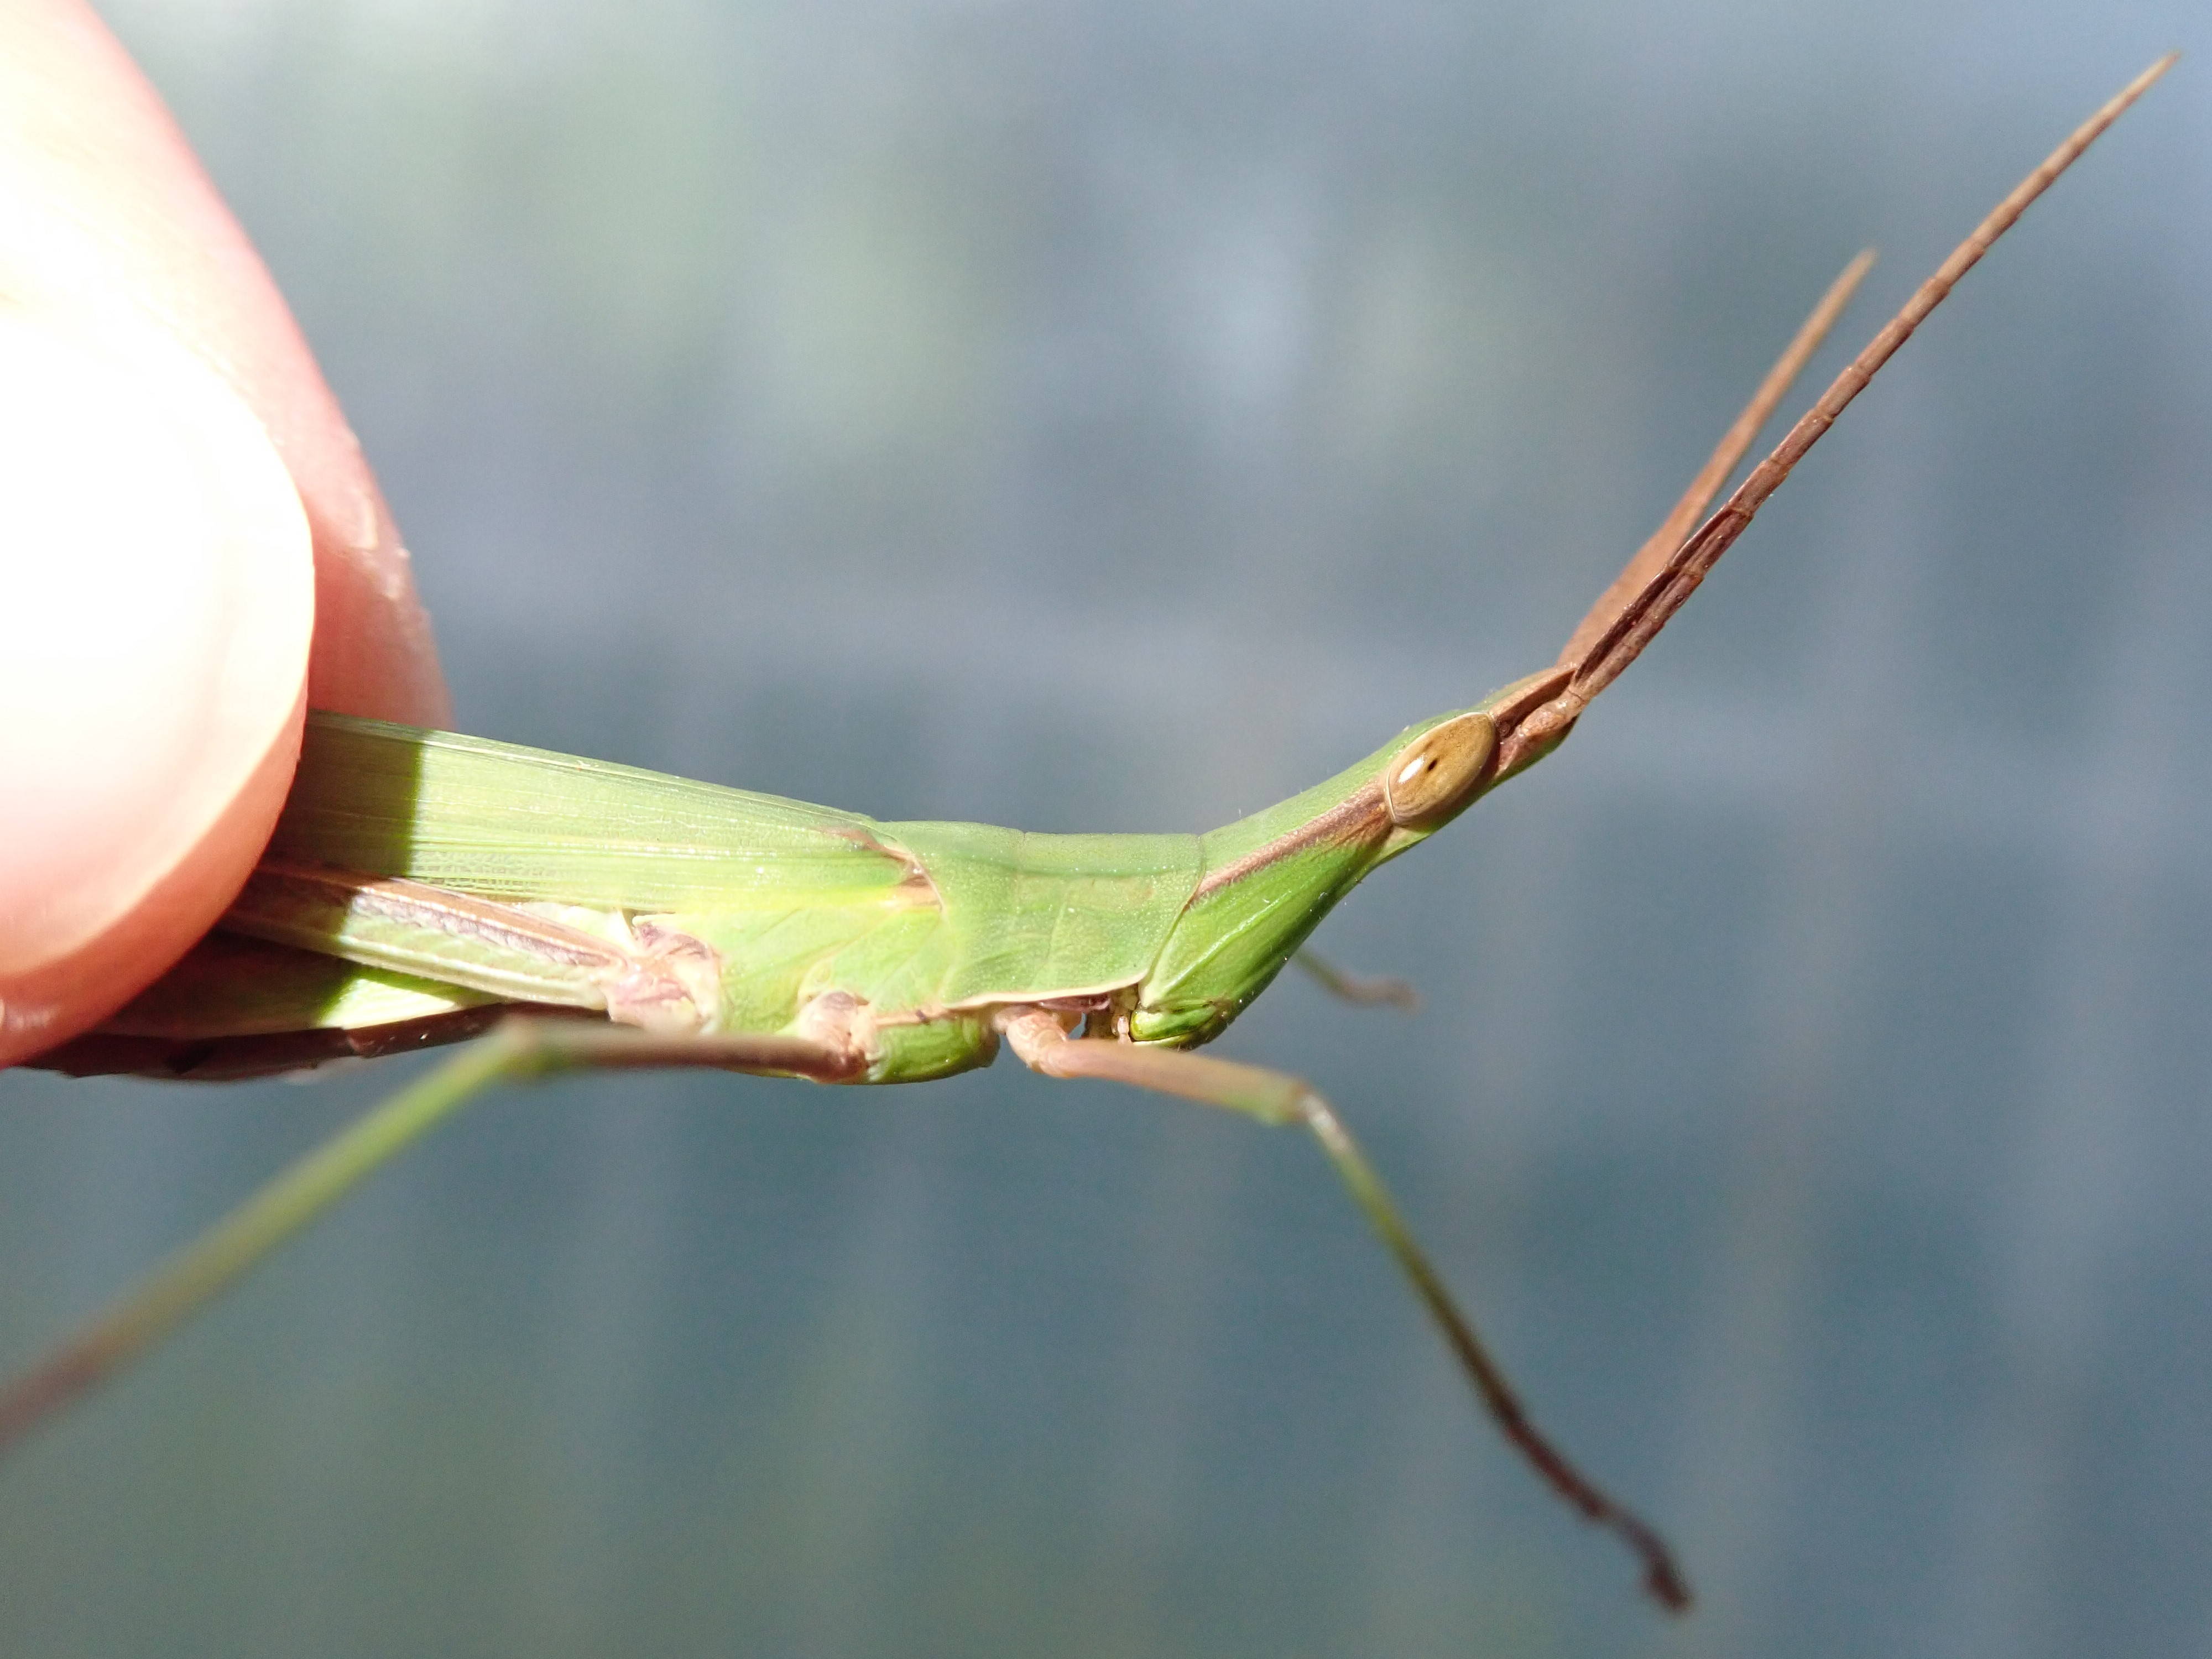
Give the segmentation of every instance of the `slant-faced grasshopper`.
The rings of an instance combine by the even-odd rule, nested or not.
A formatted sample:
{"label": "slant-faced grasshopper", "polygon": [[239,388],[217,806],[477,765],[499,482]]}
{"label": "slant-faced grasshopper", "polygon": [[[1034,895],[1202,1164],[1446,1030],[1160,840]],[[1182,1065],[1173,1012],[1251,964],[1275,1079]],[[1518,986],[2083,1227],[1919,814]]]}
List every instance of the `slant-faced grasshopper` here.
{"label": "slant-faced grasshopper", "polygon": [[1330,1105],[1297,1077],[1188,1052],[1219,1035],[1297,954],[1328,909],[1374,868],[1417,844],[1561,743],[1591,701],[1642,651],[1847,404],[2021,212],[2171,64],[2154,64],[2068,139],[1978,225],[1712,516],[1695,525],[1869,266],[1863,253],[1838,279],[1675,508],[1573,632],[1554,665],[1466,708],[1414,724],[1340,775],[1209,836],[1033,836],[972,823],[894,823],[466,737],[319,715],[270,852],[216,933],[101,1030],[41,1057],[50,1069],[219,1080],[483,1037],[301,1163],[0,1395],[0,1445],[130,1361],[343,1193],[486,1085],[582,1067],[703,1066],[847,1083],[922,1082],[989,1063],[1003,1043],[1045,1075],[1108,1079],[1311,1130],[1411,1283],[1504,1434],[1559,1495],[1638,1555],[1650,1594],[1671,1609],[1688,1605],[1688,1585],[1660,1535],[1582,1474],[1540,1433]]}

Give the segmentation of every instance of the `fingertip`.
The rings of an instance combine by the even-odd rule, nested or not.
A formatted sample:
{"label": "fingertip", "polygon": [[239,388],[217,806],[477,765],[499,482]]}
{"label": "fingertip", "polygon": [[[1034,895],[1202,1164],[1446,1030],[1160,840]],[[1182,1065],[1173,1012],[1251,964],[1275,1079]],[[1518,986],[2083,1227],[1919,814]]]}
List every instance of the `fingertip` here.
{"label": "fingertip", "polygon": [[86,0],[21,0],[0,8],[0,292],[44,314],[71,316],[82,329],[154,329],[215,368],[252,410],[289,472],[313,538],[317,610],[309,694],[314,707],[427,725],[452,723],[428,619],[416,592],[410,559],[358,445],[271,277],[217,193],[161,99]]}
{"label": "fingertip", "polygon": [[0,535],[8,589],[0,652],[0,1065],[32,1055],[96,1023],[159,974],[212,924],[251,868],[274,823],[296,756],[315,611],[310,533],[292,482],[264,428],[238,396],[197,358],[153,332],[124,340],[108,328],[96,343],[25,312],[0,309]]}

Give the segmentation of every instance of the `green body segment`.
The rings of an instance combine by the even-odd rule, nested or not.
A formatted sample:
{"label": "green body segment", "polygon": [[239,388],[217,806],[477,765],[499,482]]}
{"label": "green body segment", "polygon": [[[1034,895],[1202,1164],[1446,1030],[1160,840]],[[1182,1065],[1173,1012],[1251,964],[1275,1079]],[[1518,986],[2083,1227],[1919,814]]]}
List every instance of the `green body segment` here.
{"label": "green body segment", "polygon": [[319,714],[310,715],[299,769],[269,848],[270,856],[387,876],[492,898],[542,900],[641,913],[709,908],[729,902],[862,903],[905,877],[905,867],[872,844],[868,819],[822,807],[476,738]]}
{"label": "green body segment", "polygon": [[[1423,722],[1337,777],[1212,835],[1039,835],[968,823],[898,823],[483,739],[318,714],[311,717],[298,775],[269,850],[271,860],[417,882],[585,927],[696,939],[719,958],[721,1000],[714,1030],[759,1033],[792,1032],[813,999],[836,991],[867,1006],[875,1030],[871,1081],[915,1081],[988,1062],[997,1048],[989,1015],[1005,1005],[1044,1003],[1099,1012],[1134,1041],[1186,1047],[1217,1036],[1268,983],[1340,896],[1377,864],[1429,833],[1391,824],[1376,781],[1395,754],[1440,721]],[[392,937],[391,923],[349,922],[267,933],[283,945],[216,935],[118,1018],[115,1030],[202,1037],[419,1019],[512,996],[531,965],[476,939]],[[538,1000],[571,1001],[549,973]]]}
{"label": "green body segment", "polygon": [[1206,875],[1164,940],[1146,975],[1128,1028],[1134,1041],[1184,1046],[1212,1040],[1265,989],[1339,900],[1378,864],[1420,837],[1394,830],[1382,810],[1376,778],[1408,742],[1452,715],[1411,726],[1379,751],[1301,794],[1200,838]]}
{"label": "green body segment", "polygon": [[119,1035],[189,1042],[216,1037],[257,1037],[318,1029],[365,1029],[428,1019],[497,1001],[491,994],[460,986],[385,970],[303,949],[288,948],[219,931],[203,939],[187,955],[103,1028]]}
{"label": "green body segment", "polygon": [[1200,839],[1188,835],[1030,834],[977,823],[886,823],[885,836],[913,854],[942,899],[945,922],[922,971],[882,981],[896,1005],[932,994],[944,1006],[954,1007],[1099,994],[1136,984],[1146,973],[1167,931],[1182,912],[1201,874]]}
{"label": "green body segment", "polygon": [[312,720],[297,781],[270,848],[272,858],[412,880],[499,902],[601,908],[708,945],[723,963],[722,1030],[787,1031],[814,996],[841,990],[871,1006],[886,1052],[876,1080],[908,1080],[988,1060],[996,1045],[979,1014],[1000,1003],[1099,995],[1138,983],[1200,876],[1200,838],[1188,836],[1043,836],[964,823],[879,823],[859,815],[474,738],[318,714]]}

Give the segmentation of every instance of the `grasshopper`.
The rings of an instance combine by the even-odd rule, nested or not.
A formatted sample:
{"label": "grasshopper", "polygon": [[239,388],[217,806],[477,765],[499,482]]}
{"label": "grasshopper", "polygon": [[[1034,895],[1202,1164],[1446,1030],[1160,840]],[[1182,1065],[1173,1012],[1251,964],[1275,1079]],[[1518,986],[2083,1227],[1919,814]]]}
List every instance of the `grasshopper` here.
{"label": "grasshopper", "polygon": [[0,1445],[126,1364],[365,1176],[488,1085],[584,1068],[701,1066],[846,1084],[924,1082],[991,1063],[1003,1046],[1044,1076],[1112,1080],[1310,1131],[1390,1252],[1505,1438],[1565,1501],[1632,1552],[1648,1593],[1669,1610],[1688,1607],[1688,1582],[1660,1534],[1577,1468],[1538,1428],[1332,1105],[1296,1076],[1190,1052],[1219,1036],[1302,951],[1313,929],[1353,886],[1560,745],[1591,702],[1642,652],[1847,405],[2020,214],[2172,64],[2157,62],[2085,123],[1989,214],[1710,517],[1701,517],[1871,265],[1863,252],[1837,279],[1674,508],[1575,629],[1553,664],[1474,703],[1412,725],[1345,771],[1276,805],[1206,835],[1035,835],[970,823],[898,823],[468,737],[325,714],[311,717],[295,786],[266,855],[214,933],[103,1028],[34,1061],[54,1070],[221,1080],[480,1038],[295,1166],[0,1395]]}

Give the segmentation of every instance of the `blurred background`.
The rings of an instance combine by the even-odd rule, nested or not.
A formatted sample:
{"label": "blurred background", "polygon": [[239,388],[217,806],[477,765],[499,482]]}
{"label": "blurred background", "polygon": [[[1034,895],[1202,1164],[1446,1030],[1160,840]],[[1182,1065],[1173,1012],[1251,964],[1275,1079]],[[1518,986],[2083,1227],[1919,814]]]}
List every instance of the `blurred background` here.
{"label": "blurred background", "polygon": [[[1426,715],[1539,666],[1664,509],[1824,283],[1863,244],[1885,256],[1815,384],[2051,144],[2160,51],[2195,52],[2030,216],[1838,427],[1664,639],[1553,760],[1357,895],[1318,940],[1346,967],[1414,979],[1420,1015],[1351,1010],[1285,978],[1220,1050],[1300,1070],[1340,1103],[1550,1429],[1677,1541],[1704,1599],[1679,1627],[1642,1604],[1615,1546],[1570,1518],[1503,1448],[1311,1146],[1171,1103],[998,1070],[921,1090],[847,1092],[717,1076],[572,1083],[491,1099],[348,1206],[167,1351],[0,1469],[0,1648],[17,1655],[1373,1655],[2212,1653],[2212,45],[2197,6],[1323,3],[108,0],[104,12],[161,88],[291,299],[408,532],[467,729],[900,817],[971,817],[1038,830],[1200,830],[1293,793]],[[12,1367],[408,1073],[400,1061],[307,1084],[218,1089],[0,1079],[0,1361]]]}

